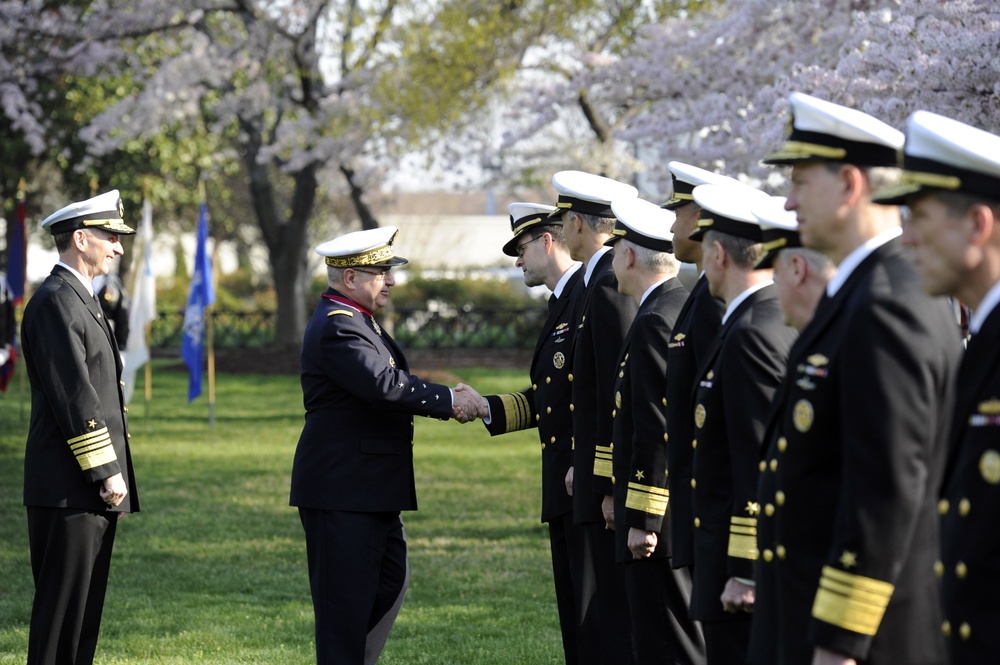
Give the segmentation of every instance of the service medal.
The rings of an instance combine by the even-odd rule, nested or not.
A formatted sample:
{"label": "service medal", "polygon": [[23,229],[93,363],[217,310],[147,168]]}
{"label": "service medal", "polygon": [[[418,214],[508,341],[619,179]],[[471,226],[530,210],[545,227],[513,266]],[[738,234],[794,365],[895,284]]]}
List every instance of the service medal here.
{"label": "service medal", "polygon": [[814,411],[813,407],[809,401],[802,399],[795,404],[793,411],[793,421],[794,425],[799,432],[804,433],[808,432],[811,428],[814,418]]}
{"label": "service medal", "polygon": [[1000,454],[995,450],[990,449],[983,453],[979,465],[979,469],[984,480],[988,483],[994,485],[1000,484]]}
{"label": "service medal", "polygon": [[565,365],[565,355],[561,352],[556,352],[553,357],[553,364],[556,369],[562,369]]}
{"label": "service medal", "polygon": [[706,408],[701,404],[697,404],[695,411],[695,424],[700,430],[704,425],[706,418]]}

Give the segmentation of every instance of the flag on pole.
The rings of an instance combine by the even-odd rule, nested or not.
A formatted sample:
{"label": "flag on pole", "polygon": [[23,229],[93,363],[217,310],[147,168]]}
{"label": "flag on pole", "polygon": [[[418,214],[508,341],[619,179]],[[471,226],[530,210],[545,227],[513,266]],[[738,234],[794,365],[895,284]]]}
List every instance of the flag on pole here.
{"label": "flag on pole", "polygon": [[25,293],[26,271],[26,239],[25,230],[26,208],[26,188],[24,179],[21,179],[18,187],[17,198],[16,218],[12,234],[9,234],[9,242],[7,272],[8,282],[14,298],[13,303],[15,307],[21,304]]}
{"label": "flag on pole", "polygon": [[152,217],[151,203],[144,198],[139,243],[133,246],[138,250],[134,256],[132,272],[135,276],[132,292],[133,296],[129,312],[129,334],[124,354],[124,365],[123,378],[125,383],[124,394],[126,403],[130,402],[134,392],[137,371],[150,359],[145,332],[146,326],[156,318],[156,300],[155,281],[152,271]]}
{"label": "flag on pole", "polygon": [[208,237],[208,220],[207,205],[203,198],[200,210],[194,268],[183,327],[182,356],[189,369],[189,389],[188,398],[189,402],[201,395],[204,351],[205,308],[214,302],[214,294],[212,284],[212,267],[206,246]]}
{"label": "flag on pole", "polygon": [[23,302],[26,278],[26,239],[25,230],[26,208],[26,186],[23,177],[18,184],[16,216],[12,231],[8,235],[7,284],[0,283],[0,307],[5,308],[0,314],[8,323],[0,326],[0,381],[0,392],[5,392],[14,374],[17,356],[17,347],[15,313],[17,307]]}

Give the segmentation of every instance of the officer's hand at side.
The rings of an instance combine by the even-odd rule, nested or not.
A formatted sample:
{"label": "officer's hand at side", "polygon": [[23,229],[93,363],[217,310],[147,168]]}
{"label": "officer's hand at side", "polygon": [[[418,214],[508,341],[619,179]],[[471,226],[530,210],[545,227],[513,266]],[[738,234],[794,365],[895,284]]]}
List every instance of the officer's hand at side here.
{"label": "officer's hand at side", "polygon": [[121,504],[128,492],[128,490],[121,473],[119,473],[104,480],[100,492],[101,499],[111,507],[116,507]]}

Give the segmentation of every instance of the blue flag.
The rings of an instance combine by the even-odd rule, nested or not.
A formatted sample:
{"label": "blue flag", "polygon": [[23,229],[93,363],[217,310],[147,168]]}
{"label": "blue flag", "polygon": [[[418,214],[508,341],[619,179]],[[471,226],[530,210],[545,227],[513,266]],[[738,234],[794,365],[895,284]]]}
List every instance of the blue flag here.
{"label": "blue flag", "polygon": [[205,316],[205,308],[214,302],[214,293],[212,287],[212,266],[207,253],[208,225],[207,205],[203,202],[201,206],[197,234],[197,243],[194,268],[183,326],[182,356],[189,369],[189,402],[201,395],[202,379]]}
{"label": "blue flag", "polygon": [[19,188],[15,222],[13,230],[8,239],[9,243],[8,254],[7,279],[13,296],[13,303],[16,307],[23,299],[25,291],[26,263],[26,240],[25,229],[26,207],[23,189]]}

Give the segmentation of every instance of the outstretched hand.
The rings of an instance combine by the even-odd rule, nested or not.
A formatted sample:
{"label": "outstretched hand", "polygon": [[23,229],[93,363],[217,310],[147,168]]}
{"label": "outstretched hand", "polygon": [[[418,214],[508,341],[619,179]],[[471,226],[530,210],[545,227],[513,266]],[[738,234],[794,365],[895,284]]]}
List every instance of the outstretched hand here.
{"label": "outstretched hand", "polygon": [[469,386],[460,382],[453,390],[454,394],[454,401],[452,409],[453,417],[461,423],[467,423],[477,418],[481,418],[487,416],[489,412],[487,402],[479,393]]}

